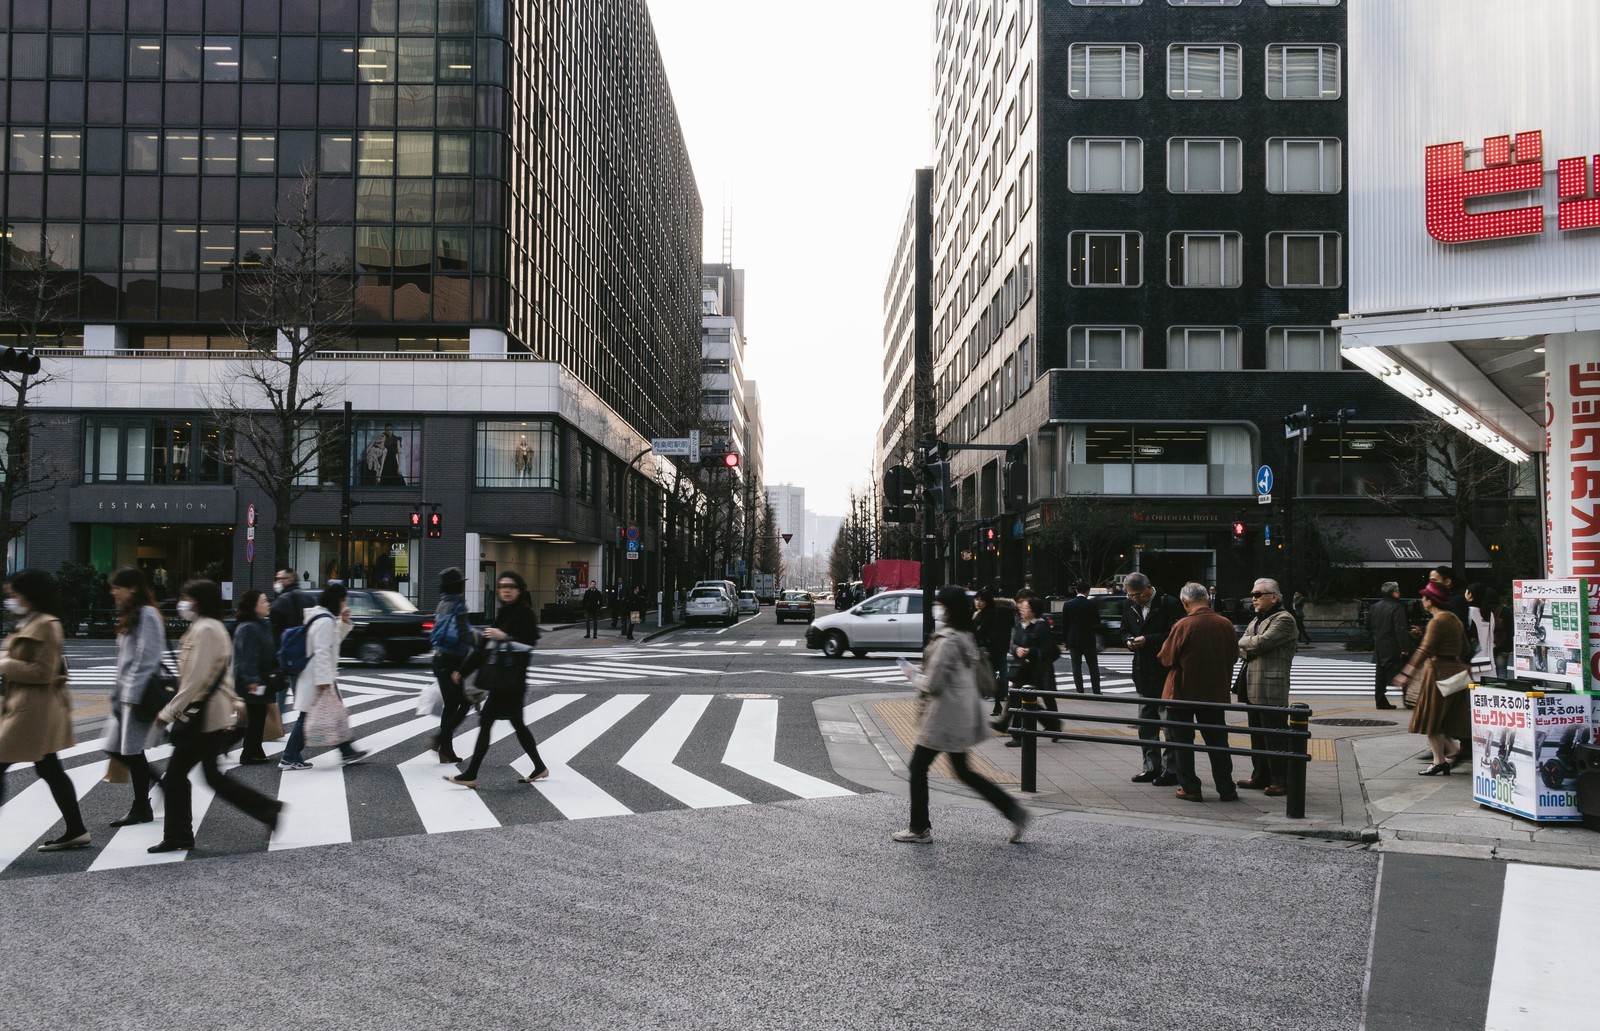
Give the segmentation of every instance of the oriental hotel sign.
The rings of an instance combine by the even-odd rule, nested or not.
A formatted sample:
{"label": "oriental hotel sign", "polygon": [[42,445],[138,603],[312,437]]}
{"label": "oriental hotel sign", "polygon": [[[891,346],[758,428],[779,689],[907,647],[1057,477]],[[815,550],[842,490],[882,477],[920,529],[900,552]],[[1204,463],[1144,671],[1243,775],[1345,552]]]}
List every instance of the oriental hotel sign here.
{"label": "oriental hotel sign", "polygon": [[[1455,244],[1543,234],[1548,211],[1542,204],[1500,210],[1468,212],[1469,200],[1542,191],[1545,179],[1543,132],[1531,131],[1484,139],[1482,167],[1468,171],[1464,141],[1426,147],[1426,224],[1430,236],[1443,243]],[[1559,232],[1600,227],[1600,196],[1596,193],[1594,179],[1600,160],[1599,155],[1561,158],[1556,163],[1558,200],[1556,219]]]}

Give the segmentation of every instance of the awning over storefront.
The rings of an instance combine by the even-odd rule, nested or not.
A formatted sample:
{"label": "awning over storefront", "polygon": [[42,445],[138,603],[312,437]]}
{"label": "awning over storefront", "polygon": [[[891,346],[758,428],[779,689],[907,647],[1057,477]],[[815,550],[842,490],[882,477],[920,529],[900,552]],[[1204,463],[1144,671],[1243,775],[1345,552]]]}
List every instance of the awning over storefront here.
{"label": "awning over storefront", "polygon": [[[1397,516],[1350,516],[1346,517],[1323,517],[1317,521],[1325,541],[1346,544],[1361,554],[1361,567],[1371,569],[1423,569],[1452,564],[1450,535],[1413,520]],[[1467,531],[1466,562],[1468,568],[1490,566],[1489,554],[1470,527]],[[1450,520],[1440,519],[1439,523],[1449,529],[1452,525]]]}

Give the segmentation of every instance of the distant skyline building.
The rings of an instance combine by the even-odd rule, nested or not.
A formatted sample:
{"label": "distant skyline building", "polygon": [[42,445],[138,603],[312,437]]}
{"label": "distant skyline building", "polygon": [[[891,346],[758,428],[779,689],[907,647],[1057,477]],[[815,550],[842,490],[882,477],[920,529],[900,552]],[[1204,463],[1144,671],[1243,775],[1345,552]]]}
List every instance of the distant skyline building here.
{"label": "distant skyline building", "polygon": [[781,533],[791,533],[793,537],[783,548],[786,557],[797,557],[807,553],[807,542],[809,538],[806,520],[805,489],[791,484],[769,485],[765,487],[767,501],[774,508]]}
{"label": "distant skyline building", "polygon": [[934,431],[936,415],[931,386],[932,369],[930,347],[931,212],[932,168],[916,169],[883,295],[883,417],[879,430],[876,466],[880,480],[887,467],[909,462],[921,437]]}

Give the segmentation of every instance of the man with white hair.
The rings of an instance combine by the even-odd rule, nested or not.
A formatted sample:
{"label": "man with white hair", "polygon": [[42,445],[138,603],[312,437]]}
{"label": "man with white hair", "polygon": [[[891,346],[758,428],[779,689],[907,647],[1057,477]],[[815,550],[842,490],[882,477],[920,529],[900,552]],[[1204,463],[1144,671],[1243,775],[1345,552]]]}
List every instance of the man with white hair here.
{"label": "man with white hair", "polygon": [[[1185,701],[1228,703],[1233,665],[1239,650],[1232,621],[1213,611],[1205,586],[1192,582],[1182,588],[1178,597],[1187,614],[1175,624],[1159,653],[1159,662],[1170,668],[1162,697],[1174,703],[1167,707],[1168,719],[1185,724],[1182,728],[1168,728],[1168,741],[1180,745],[1193,743],[1196,723],[1207,747],[1227,748],[1228,738],[1225,710],[1187,707],[1177,703]],[[1177,748],[1178,799],[1197,802],[1203,801],[1201,781],[1196,773],[1195,752],[1186,748]],[[1239,797],[1232,779],[1232,756],[1226,751],[1208,753],[1214,783],[1221,801],[1236,801]]]}
{"label": "man with white hair", "polygon": [[[1253,705],[1284,707],[1288,705],[1292,662],[1297,649],[1297,626],[1292,613],[1285,608],[1278,582],[1269,578],[1255,580],[1251,595],[1256,614],[1239,640],[1239,654],[1245,661],[1246,702]],[[1287,795],[1287,759],[1268,759],[1261,756],[1252,756],[1252,777],[1237,782],[1237,787],[1264,791],[1269,796]],[[1287,714],[1250,712],[1246,716],[1252,729],[1282,729],[1287,727]],[[1287,752],[1290,743],[1281,737],[1251,733],[1251,749]]]}

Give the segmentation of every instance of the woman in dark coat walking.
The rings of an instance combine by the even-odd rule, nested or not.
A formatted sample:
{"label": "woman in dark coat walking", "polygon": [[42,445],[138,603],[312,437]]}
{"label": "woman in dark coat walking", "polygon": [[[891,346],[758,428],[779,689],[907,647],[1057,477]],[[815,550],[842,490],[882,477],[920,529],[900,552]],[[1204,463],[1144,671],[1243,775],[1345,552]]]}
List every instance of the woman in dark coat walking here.
{"label": "woman in dark coat walking", "polygon": [[243,765],[265,764],[269,761],[262,747],[268,706],[278,704],[277,692],[274,682],[278,668],[269,617],[270,598],[261,590],[249,590],[241,596],[236,607],[236,626],[233,639],[234,682],[237,692],[246,705],[247,721],[239,763]]}
{"label": "woman in dark coat walking", "polygon": [[479,771],[492,741],[493,722],[504,719],[510,722],[519,742],[534,765],[533,771],[519,782],[528,783],[548,778],[551,773],[539,756],[536,740],[524,722],[523,714],[527,664],[539,637],[539,627],[525,581],[516,571],[505,571],[497,577],[499,608],[493,626],[483,631],[484,644],[470,655],[454,675],[462,682],[476,671],[482,683],[486,674],[497,666],[490,684],[485,685],[489,692],[481,711],[478,737],[466,770],[458,775],[444,777],[448,782],[476,789]]}
{"label": "woman in dark coat walking", "polygon": [[110,589],[118,611],[117,634],[117,681],[111,704],[111,725],[107,732],[105,751],[125,764],[134,795],[128,814],[110,823],[115,827],[153,822],[154,817],[150,797],[152,774],[145,752],[155,739],[154,714],[141,714],[138,709],[147,685],[159,670],[166,645],[166,624],[143,572],[133,566],[117,570],[110,579]]}

